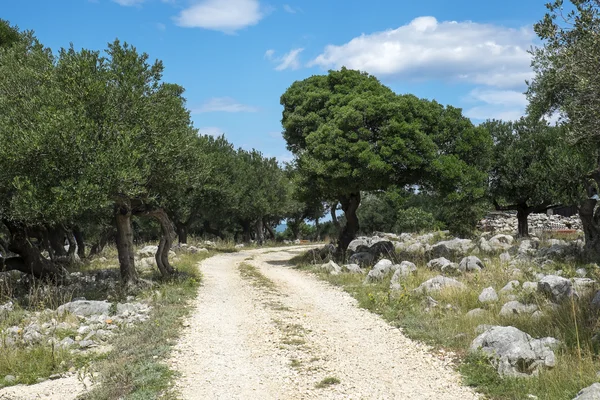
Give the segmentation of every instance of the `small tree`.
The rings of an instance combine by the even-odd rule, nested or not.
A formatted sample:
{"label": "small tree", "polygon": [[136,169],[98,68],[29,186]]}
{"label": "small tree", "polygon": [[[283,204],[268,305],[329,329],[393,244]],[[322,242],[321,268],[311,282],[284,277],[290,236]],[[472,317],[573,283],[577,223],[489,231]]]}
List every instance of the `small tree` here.
{"label": "small tree", "polygon": [[566,142],[565,129],[561,127],[551,127],[545,120],[538,121],[523,118],[515,122],[488,121],[482,125],[490,131],[495,143],[493,162],[490,174],[489,194],[497,210],[517,210],[518,236],[529,236],[528,217],[531,213],[543,212],[568,200],[564,189],[572,180],[573,167],[581,166],[580,173],[584,170],[585,161]]}

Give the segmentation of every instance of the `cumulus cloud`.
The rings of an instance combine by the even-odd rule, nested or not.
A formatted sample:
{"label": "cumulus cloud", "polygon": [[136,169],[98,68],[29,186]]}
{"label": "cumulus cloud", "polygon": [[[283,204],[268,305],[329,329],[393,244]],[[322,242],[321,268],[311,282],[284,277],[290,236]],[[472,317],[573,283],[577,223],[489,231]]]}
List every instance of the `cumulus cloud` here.
{"label": "cumulus cloud", "polygon": [[258,108],[251,106],[242,104],[238,102],[234,99],[229,97],[216,97],[210,99],[200,106],[192,111],[194,113],[221,112],[228,112],[232,113],[243,112],[257,112]]}
{"label": "cumulus cloud", "polygon": [[469,21],[460,22],[452,21],[439,22],[434,17],[424,16],[415,19],[408,24],[392,30],[361,35],[342,45],[328,45],[320,55],[310,62],[308,66],[319,66],[323,68],[339,68],[344,66],[369,72],[380,77],[403,79],[427,80],[432,79],[473,83],[506,88],[523,87],[525,79],[532,77],[530,65],[531,57],[527,51],[533,43],[536,34],[529,28],[515,29],[489,24],[482,24]]}
{"label": "cumulus cloud", "polygon": [[112,1],[122,6],[133,6],[140,5],[146,0],[114,0]]}
{"label": "cumulus cloud", "polygon": [[288,69],[297,70],[301,65],[299,58],[300,53],[305,49],[301,48],[292,49],[292,50],[280,57],[275,57],[275,50],[270,49],[265,52],[265,58],[266,58],[278,64],[274,70],[281,71]]}
{"label": "cumulus cloud", "polygon": [[525,114],[525,109],[528,103],[525,94],[521,92],[513,90],[502,90],[475,88],[462,100],[466,103],[478,103],[463,112],[469,118],[480,120],[493,119],[514,120],[519,118]]}
{"label": "cumulus cloud", "polygon": [[221,128],[215,127],[202,127],[200,128],[199,129],[199,133],[202,135],[207,135],[215,137],[217,137],[225,133],[223,131]]}
{"label": "cumulus cloud", "polygon": [[258,0],[204,0],[185,9],[175,18],[176,24],[183,27],[198,28],[220,31],[231,34],[243,28],[257,24],[263,18],[264,14],[261,10],[260,4]]}

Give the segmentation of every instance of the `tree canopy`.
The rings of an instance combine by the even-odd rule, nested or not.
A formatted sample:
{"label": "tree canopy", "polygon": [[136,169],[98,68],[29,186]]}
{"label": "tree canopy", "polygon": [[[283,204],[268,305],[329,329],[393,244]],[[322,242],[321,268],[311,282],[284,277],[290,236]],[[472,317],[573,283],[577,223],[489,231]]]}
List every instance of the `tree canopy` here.
{"label": "tree canopy", "polygon": [[411,95],[397,95],[374,77],[361,72],[343,68],[339,71],[330,71],[328,75],[315,76],[294,83],[281,97],[281,103],[284,107],[282,123],[289,150],[295,155],[299,172],[313,183],[314,195],[324,199],[335,199],[339,201],[346,216],[346,224],[339,237],[339,250],[343,252],[360,228],[356,215],[362,191],[384,190],[391,186],[421,185],[446,196],[462,196],[474,186],[483,187],[485,176],[478,168],[482,155],[479,150],[488,148],[490,143],[486,131],[474,127],[468,119],[462,116],[460,110],[450,107],[446,108],[434,101],[421,100]]}

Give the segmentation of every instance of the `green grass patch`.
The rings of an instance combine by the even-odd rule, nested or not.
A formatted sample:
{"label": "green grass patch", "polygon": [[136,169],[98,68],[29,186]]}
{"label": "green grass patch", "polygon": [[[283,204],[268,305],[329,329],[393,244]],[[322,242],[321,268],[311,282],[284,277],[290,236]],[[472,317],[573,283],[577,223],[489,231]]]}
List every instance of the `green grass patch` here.
{"label": "green grass patch", "polygon": [[[540,270],[531,265],[518,266],[523,271],[517,279],[513,274],[512,269],[494,257],[480,273],[470,273],[457,277],[469,288],[463,291],[449,290],[423,295],[412,291],[423,282],[440,273],[426,269],[425,260],[412,259],[418,266],[417,272],[401,282],[401,291],[390,291],[390,277],[376,284],[364,284],[364,275],[345,273],[333,276],[319,271],[303,263],[298,268],[311,269],[320,277],[345,290],[358,300],[359,306],[378,314],[395,326],[401,327],[407,336],[426,343],[434,347],[454,351],[460,359],[459,365],[465,384],[472,386],[492,399],[527,399],[530,394],[546,400],[573,399],[579,390],[597,381],[596,373],[600,370],[600,342],[595,336],[600,330],[599,317],[592,313],[589,306],[590,298],[583,296],[578,300],[554,307],[540,295],[515,291],[519,301],[537,305],[543,312],[543,317],[520,316],[500,317],[499,312],[502,305],[510,300],[507,294],[499,294],[500,300],[493,304],[481,304],[477,299],[483,289],[490,286],[498,291],[512,280],[535,281],[534,274]],[[487,360],[468,354],[468,348],[477,335],[476,328],[480,324],[514,326],[536,338],[550,336],[559,339],[563,344],[556,352],[556,368],[541,371],[539,375],[526,379],[501,378]],[[573,276],[576,269],[586,266],[575,263],[558,262],[552,265],[552,269],[562,269],[566,276]],[[476,308],[484,309],[483,315],[477,318],[467,317],[465,313]],[[588,273],[592,279],[600,280],[595,270],[589,268]]]}
{"label": "green grass patch", "polygon": [[322,380],[316,385],[316,388],[324,388],[341,383],[341,382],[338,378],[334,377],[327,377]]}
{"label": "green grass patch", "polygon": [[276,285],[270,279],[265,276],[255,267],[250,264],[246,263],[240,263],[238,269],[242,277],[249,280],[253,286],[265,289],[272,292],[276,292],[277,290]]}
{"label": "green grass patch", "polygon": [[101,362],[95,364],[92,369],[99,373],[98,385],[82,398],[93,400],[126,399],[176,399],[177,395],[172,388],[174,373],[164,362],[168,357],[181,329],[181,319],[190,313],[189,303],[197,294],[200,281],[200,276],[196,266],[199,261],[212,255],[211,253],[179,255],[180,261],[174,264],[181,274],[173,280],[161,283],[145,293],[150,300],[153,309],[148,320],[124,331],[114,339],[112,352]]}
{"label": "green grass patch", "polygon": [[[2,348],[0,352],[0,388],[11,385],[22,384],[32,384],[37,383],[39,379],[43,380],[54,374],[62,373],[68,370],[72,367],[78,368],[90,361],[89,357],[78,355],[74,355],[68,350],[53,348],[53,346],[40,344],[26,347],[27,348],[15,347]],[[5,382],[4,377],[8,375],[14,376],[16,380],[12,382]]]}

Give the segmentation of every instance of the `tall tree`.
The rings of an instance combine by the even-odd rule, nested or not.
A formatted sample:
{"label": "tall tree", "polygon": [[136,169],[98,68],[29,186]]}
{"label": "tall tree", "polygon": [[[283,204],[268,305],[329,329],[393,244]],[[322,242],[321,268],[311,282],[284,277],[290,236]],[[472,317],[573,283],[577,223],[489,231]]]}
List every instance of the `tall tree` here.
{"label": "tall tree", "polygon": [[[282,122],[288,147],[296,157],[299,171],[315,184],[322,199],[338,199],[345,214],[346,223],[338,239],[338,251],[343,254],[360,229],[357,212],[361,199],[361,191],[383,190],[392,185],[402,187],[427,181],[434,182],[433,175],[442,172],[448,177],[467,169],[468,161],[463,160],[474,156],[471,147],[481,139],[482,132],[473,128],[469,121],[460,115],[460,109],[446,109],[437,103],[419,99],[410,95],[399,96],[368,74],[343,68],[339,71],[330,71],[328,75],[311,77],[294,83],[281,97],[281,103],[284,107]],[[457,135],[446,147],[443,139]],[[448,123],[459,117],[461,123]]]}
{"label": "tall tree", "polygon": [[564,0],[556,0],[547,4],[548,12],[534,27],[536,33],[543,40],[543,46],[533,50],[533,67],[536,75],[528,87],[529,111],[535,117],[557,112],[567,124],[569,145],[576,146],[586,159],[594,162],[594,166],[587,174],[573,175],[571,189],[578,189],[583,183],[586,188],[578,197],[580,201],[579,211],[585,235],[585,246],[589,254],[596,258],[600,257],[600,211],[597,207],[597,191],[600,184],[600,159],[599,155],[600,135],[600,72],[597,67],[600,63],[600,6],[597,0],[570,0],[570,6],[565,6]]}

